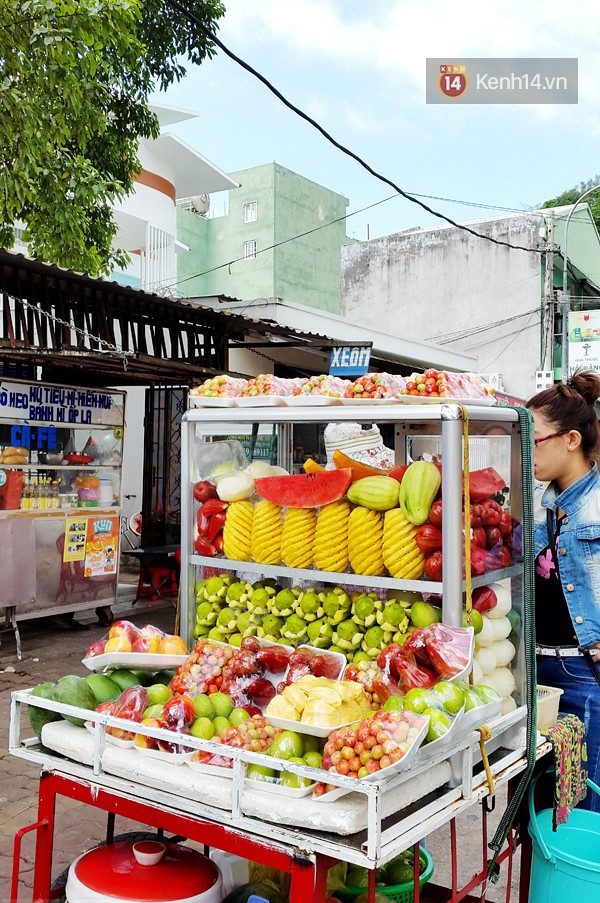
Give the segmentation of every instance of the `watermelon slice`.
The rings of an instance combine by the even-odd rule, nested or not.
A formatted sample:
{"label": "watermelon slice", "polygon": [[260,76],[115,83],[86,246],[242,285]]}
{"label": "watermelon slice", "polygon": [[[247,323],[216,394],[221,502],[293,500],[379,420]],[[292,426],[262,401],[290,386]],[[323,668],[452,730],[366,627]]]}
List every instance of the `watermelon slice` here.
{"label": "watermelon slice", "polygon": [[493,496],[500,491],[506,486],[506,481],[492,466],[481,470],[471,471],[469,478],[470,482],[470,499],[472,503],[478,503]]}
{"label": "watermelon slice", "polygon": [[266,477],[255,480],[255,488],[258,494],[263,498],[282,507],[293,508],[317,508],[334,502],[344,497],[352,480],[352,469],[343,469],[314,473],[284,476]]}

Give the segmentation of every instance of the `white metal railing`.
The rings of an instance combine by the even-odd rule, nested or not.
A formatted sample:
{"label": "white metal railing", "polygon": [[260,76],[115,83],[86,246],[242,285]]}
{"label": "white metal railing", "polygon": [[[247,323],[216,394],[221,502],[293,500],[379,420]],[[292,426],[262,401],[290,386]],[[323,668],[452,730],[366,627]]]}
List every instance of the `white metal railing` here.
{"label": "white metal railing", "polygon": [[146,227],[146,245],[141,251],[141,285],[144,290],[157,291],[167,284],[173,281],[176,275],[175,258],[175,240],[173,235],[158,226],[148,223]]}

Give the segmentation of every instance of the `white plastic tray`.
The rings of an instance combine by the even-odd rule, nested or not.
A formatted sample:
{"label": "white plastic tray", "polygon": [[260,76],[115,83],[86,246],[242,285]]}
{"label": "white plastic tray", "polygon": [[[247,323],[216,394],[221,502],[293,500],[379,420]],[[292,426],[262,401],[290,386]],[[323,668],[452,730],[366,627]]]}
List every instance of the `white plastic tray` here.
{"label": "white plastic tray", "polygon": [[456,738],[461,732],[461,726],[464,715],[464,704],[457,714],[453,717],[451,727],[446,733],[436,740],[428,743],[424,743],[420,748],[418,758],[419,762],[424,761],[448,747],[450,747]]}
{"label": "white plastic tray", "polygon": [[502,698],[474,708],[464,712],[459,728],[458,732],[461,736],[495,719],[501,712]]}
{"label": "white plastic tray", "polygon": [[271,779],[255,780],[245,777],[245,785],[255,790],[280,796],[285,796],[293,798],[300,798],[310,795],[316,785],[315,781],[304,787],[294,788],[280,785],[279,779]]}
{"label": "white plastic tray", "polygon": [[344,398],[340,399],[342,404],[351,406],[370,405],[393,404],[397,402],[397,399],[392,397],[388,397],[384,398]]}
{"label": "white plastic tray", "polygon": [[229,768],[222,766],[215,766],[198,762],[190,758],[186,760],[186,764],[190,767],[190,769],[201,774],[210,775],[217,775],[231,779],[233,778],[233,768]]}
{"label": "white plastic tray", "polygon": [[267,716],[270,723],[276,727],[280,727],[284,730],[289,730],[319,738],[326,738],[333,730],[341,730],[356,722],[356,719],[340,725],[324,727],[320,727],[304,723],[300,721],[293,721],[286,719]]}
{"label": "white plastic tray", "polygon": [[425,403],[434,404],[457,403],[463,405],[486,406],[492,406],[496,404],[495,398],[491,396],[484,398],[476,398],[466,397],[462,398],[450,396],[439,397],[400,395],[394,399],[394,402],[404,404],[421,404]]}
{"label": "white plastic tray", "polygon": [[257,396],[244,396],[236,397],[235,400],[236,404],[241,407],[258,407],[281,406],[285,405],[285,397],[281,396],[263,395]]}
{"label": "white plastic tray", "polygon": [[82,664],[91,671],[97,672],[117,668],[125,668],[134,670],[155,671],[177,668],[187,660],[189,654],[181,655],[115,652],[82,659]]}
{"label": "white plastic tray", "polygon": [[[423,742],[429,726],[429,718],[425,716],[421,716],[424,722],[410,748],[402,759],[384,769],[362,778],[357,779],[357,781],[372,782],[380,781],[389,776],[404,770],[413,762]],[[333,802],[348,794],[353,792],[353,790],[340,787],[318,796],[313,796],[314,800],[320,802]]]}
{"label": "white plastic tray", "polygon": [[[106,732],[105,729],[105,741],[115,746],[121,748],[132,748],[135,744],[134,739],[128,740],[117,738]],[[95,733],[95,722],[87,721],[83,724],[89,732],[93,734]]]}
{"label": "white plastic tray", "polygon": [[338,397],[319,395],[306,395],[288,396],[284,398],[284,402],[287,406],[296,407],[294,406],[305,407],[337,405],[342,403],[343,399]]}
{"label": "white plastic tray", "polygon": [[216,397],[192,395],[188,395],[189,403],[191,407],[234,407],[236,404],[236,397]]}
{"label": "white plastic tray", "polygon": [[193,750],[182,753],[170,753],[162,750],[158,750],[140,747],[134,744],[134,749],[143,756],[176,765],[182,764],[189,761],[193,754]]}

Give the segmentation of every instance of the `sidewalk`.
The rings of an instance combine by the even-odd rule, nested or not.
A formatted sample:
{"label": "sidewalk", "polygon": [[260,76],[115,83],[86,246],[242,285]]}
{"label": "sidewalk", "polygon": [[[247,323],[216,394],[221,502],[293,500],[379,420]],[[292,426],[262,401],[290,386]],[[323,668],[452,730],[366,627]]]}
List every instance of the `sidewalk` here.
{"label": "sidewalk", "polygon": [[[0,651],[0,902],[8,900],[12,862],[13,838],[17,830],[36,821],[38,768],[33,764],[7,754],[10,692],[15,689],[24,689],[45,681],[55,681],[67,674],[85,675],[81,660],[87,646],[104,635],[107,630],[98,625],[93,610],[77,619],[90,625],[87,631],[59,630],[49,619],[25,622],[21,626],[23,650],[23,662],[16,661],[14,642],[10,634],[3,636]],[[79,855],[104,839],[107,818],[101,811],[58,797],[52,878],[57,877]],[[173,631],[175,611],[171,604],[140,602],[132,609],[133,587],[122,586],[113,612],[117,618],[126,618],[141,626],[149,622],[168,632]],[[475,808],[456,822],[459,851],[459,878],[464,884],[480,865],[482,856],[479,812]],[[450,883],[449,833],[446,827],[427,838],[427,846],[435,861],[434,881],[448,887]],[[35,850],[34,833],[23,838],[19,903],[30,901]],[[489,889],[486,899],[491,903],[506,899],[506,868],[502,868],[500,883]],[[505,806],[506,796],[498,793],[496,811],[488,817],[490,839]],[[115,834],[138,829],[139,825],[117,817]],[[511,901],[517,901],[518,880],[513,876]],[[518,873],[518,857],[514,868]]]}

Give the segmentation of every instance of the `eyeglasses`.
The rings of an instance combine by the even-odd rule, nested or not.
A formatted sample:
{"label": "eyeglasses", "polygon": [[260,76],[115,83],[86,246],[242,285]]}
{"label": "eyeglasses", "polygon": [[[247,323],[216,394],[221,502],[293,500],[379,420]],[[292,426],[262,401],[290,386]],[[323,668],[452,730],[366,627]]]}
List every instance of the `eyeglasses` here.
{"label": "eyeglasses", "polygon": [[534,446],[536,447],[542,443],[565,434],[570,431],[567,430],[563,430],[541,438],[535,439],[533,441]]}

